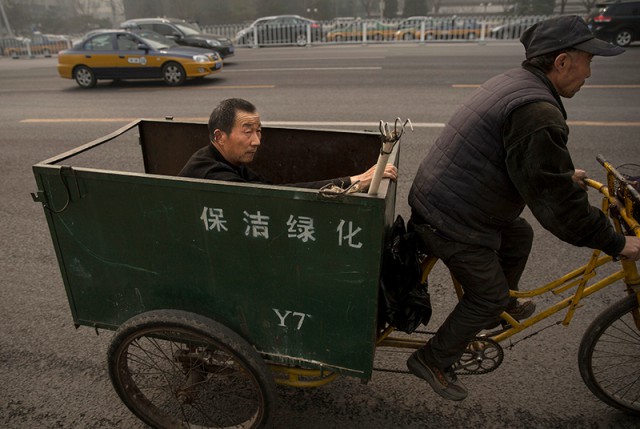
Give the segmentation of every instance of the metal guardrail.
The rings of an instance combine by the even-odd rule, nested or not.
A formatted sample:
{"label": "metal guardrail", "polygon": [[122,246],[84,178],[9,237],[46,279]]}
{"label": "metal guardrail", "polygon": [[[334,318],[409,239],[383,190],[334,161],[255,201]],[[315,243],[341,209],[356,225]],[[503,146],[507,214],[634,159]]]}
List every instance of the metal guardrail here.
{"label": "metal guardrail", "polygon": [[278,26],[274,25],[254,26],[247,24],[201,26],[203,32],[222,36],[231,39],[237,47],[247,47],[285,45],[297,45],[302,46],[328,44],[369,43],[453,41],[510,40],[518,39],[524,30],[547,16],[524,16],[516,17],[494,16],[451,16],[449,17],[413,17],[404,19],[384,20],[323,21],[305,25]]}
{"label": "metal guardrail", "polygon": [[[359,20],[320,21],[305,25],[277,26],[272,25],[253,27],[249,24],[238,24],[201,26],[202,32],[218,35],[232,40],[237,47],[277,46],[294,45],[302,46],[334,44],[403,43],[453,41],[517,40],[526,28],[535,23],[548,17],[546,16],[524,16],[516,17],[494,16],[451,16],[449,17],[412,17],[404,19],[384,20]],[[51,41],[44,43],[33,43],[30,39],[6,38],[0,40],[0,55],[14,58],[27,57],[31,58],[37,55],[48,57],[72,46],[71,40]]]}
{"label": "metal guardrail", "polygon": [[32,57],[39,56],[50,57],[62,50],[71,48],[72,44],[70,40],[44,41],[40,43],[34,43],[29,39],[5,38],[0,40],[0,56],[10,57],[16,59],[23,57],[34,58]]}

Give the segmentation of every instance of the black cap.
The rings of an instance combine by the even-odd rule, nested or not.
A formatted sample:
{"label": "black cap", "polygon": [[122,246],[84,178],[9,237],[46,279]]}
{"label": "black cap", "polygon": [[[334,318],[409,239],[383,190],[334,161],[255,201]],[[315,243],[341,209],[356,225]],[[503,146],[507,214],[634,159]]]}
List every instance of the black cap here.
{"label": "black cap", "polygon": [[608,56],[614,56],[625,52],[623,48],[609,43],[595,37],[583,19],[574,15],[557,17],[539,22],[528,28],[522,35],[520,39],[526,50],[526,58],[530,59],[542,55],[569,48],[581,50],[595,55]]}

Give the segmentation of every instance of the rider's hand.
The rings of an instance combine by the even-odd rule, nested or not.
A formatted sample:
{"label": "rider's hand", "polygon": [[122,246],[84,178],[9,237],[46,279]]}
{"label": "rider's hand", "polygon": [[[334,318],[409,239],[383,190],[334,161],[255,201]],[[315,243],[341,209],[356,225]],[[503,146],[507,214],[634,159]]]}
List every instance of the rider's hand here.
{"label": "rider's hand", "polygon": [[572,177],[573,181],[579,185],[580,187],[586,191],[588,188],[587,184],[585,183],[585,179],[588,177],[586,171],[581,169],[575,169],[574,175]]}
{"label": "rider's hand", "polygon": [[[351,183],[359,182],[360,189],[364,190],[368,189],[373,177],[376,167],[376,165],[374,165],[364,173],[351,177]],[[383,178],[387,178],[393,180],[397,180],[397,168],[392,164],[387,164],[383,174]]]}
{"label": "rider's hand", "polygon": [[620,253],[620,256],[630,260],[636,261],[640,260],[640,238],[632,236],[625,236],[625,245],[623,249]]}

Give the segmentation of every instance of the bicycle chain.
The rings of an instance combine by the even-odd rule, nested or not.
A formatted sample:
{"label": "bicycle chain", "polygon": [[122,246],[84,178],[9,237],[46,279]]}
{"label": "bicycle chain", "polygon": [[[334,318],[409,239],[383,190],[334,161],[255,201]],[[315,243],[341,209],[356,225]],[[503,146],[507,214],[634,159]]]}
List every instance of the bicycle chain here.
{"label": "bicycle chain", "polygon": [[503,360],[504,354],[502,347],[495,341],[486,337],[475,337],[469,344],[460,360],[453,365],[453,369],[456,374],[463,375],[476,375],[485,374],[493,371],[499,367]]}

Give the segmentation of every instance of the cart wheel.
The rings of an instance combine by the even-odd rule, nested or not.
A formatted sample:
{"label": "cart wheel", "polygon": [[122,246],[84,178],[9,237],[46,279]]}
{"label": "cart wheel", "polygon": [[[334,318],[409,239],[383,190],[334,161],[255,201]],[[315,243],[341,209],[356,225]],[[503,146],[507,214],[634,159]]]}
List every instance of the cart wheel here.
{"label": "cart wheel", "polygon": [[271,410],[276,398],[275,383],[265,363],[254,349],[242,338],[224,325],[196,314],[174,310],[157,310],[138,315],[124,323],[115,334],[108,351],[108,362],[110,378],[118,395],[131,411],[147,424],[155,428],[177,428],[186,427],[211,428],[253,428],[269,426],[272,415]]}
{"label": "cart wheel", "polygon": [[588,388],[602,401],[629,414],[640,415],[640,332],[634,320],[634,313],[638,313],[638,299],[636,295],[632,294],[609,307],[593,321],[586,331],[579,348],[578,362],[581,375]]}

